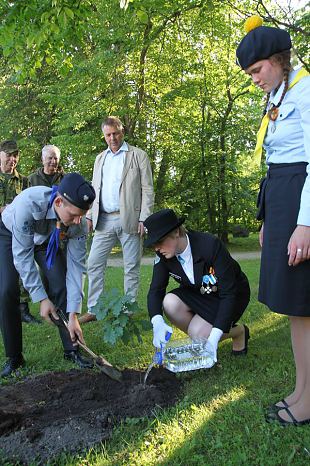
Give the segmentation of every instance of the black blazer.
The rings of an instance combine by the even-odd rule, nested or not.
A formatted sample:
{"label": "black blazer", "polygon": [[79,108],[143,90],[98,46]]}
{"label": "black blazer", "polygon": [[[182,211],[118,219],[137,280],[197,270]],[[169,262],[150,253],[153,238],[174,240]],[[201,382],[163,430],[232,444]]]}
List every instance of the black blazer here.
{"label": "black blazer", "polygon": [[[217,292],[212,292],[213,296],[217,296],[219,303],[216,319],[213,326],[225,330],[230,327],[233,318],[235,305],[239,295],[248,292],[249,286],[247,278],[236,261],[230,255],[223,243],[216,237],[208,233],[191,231],[188,233],[193,259],[193,267],[195,284],[191,284],[181,265],[176,257],[168,259],[159,254],[155,261],[152,279],[147,299],[150,318],[158,314],[162,314],[162,304],[170,277],[174,278],[182,288],[194,290],[199,294],[202,283],[202,279],[204,275],[209,274],[210,267],[213,267],[217,281]],[[206,294],[202,297],[207,300],[209,295]]]}

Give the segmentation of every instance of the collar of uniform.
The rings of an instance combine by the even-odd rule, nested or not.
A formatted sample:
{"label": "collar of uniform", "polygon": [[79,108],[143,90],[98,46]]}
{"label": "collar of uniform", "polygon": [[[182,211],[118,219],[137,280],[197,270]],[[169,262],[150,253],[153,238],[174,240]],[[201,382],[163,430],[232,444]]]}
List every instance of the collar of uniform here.
{"label": "collar of uniform", "polygon": [[115,153],[112,152],[109,146],[107,150],[106,152],[106,155],[111,154],[114,156],[115,156],[122,152],[127,152],[128,150],[128,146],[126,142],[124,140],[121,146],[117,152]]}
{"label": "collar of uniform", "polygon": [[1,175],[2,175],[8,179],[10,179],[14,178],[19,179],[21,177],[19,173],[18,173],[16,169],[14,169],[13,173],[1,173]]}
{"label": "collar of uniform", "polygon": [[[54,208],[54,201],[52,205],[47,211],[45,219],[51,219],[60,220]],[[50,197],[52,190],[53,189],[48,189],[48,203],[50,198]]]}
{"label": "collar of uniform", "polygon": [[21,179],[21,176],[16,169],[14,169],[13,174],[14,177],[19,179],[20,177]]}
{"label": "collar of uniform", "polygon": [[183,252],[178,254],[178,256],[181,256],[184,260],[186,264],[190,259],[192,255],[190,242],[188,236],[189,235],[186,235],[187,241],[187,245],[184,251]]}
{"label": "collar of uniform", "polygon": [[54,208],[54,205],[52,205],[50,209],[48,209],[46,217],[46,219],[51,219],[60,220]]}

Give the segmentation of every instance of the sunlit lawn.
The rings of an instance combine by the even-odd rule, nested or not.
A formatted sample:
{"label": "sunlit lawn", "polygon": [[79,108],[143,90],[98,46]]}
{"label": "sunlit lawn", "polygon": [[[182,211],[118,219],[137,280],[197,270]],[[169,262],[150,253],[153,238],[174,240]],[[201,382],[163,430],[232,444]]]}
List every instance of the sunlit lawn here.
{"label": "sunlit lawn", "polygon": [[[256,299],[259,267],[259,261],[241,261],[242,267],[250,279],[252,291],[251,302],[242,320],[250,327],[251,334],[248,357],[236,358],[230,355],[231,341],[220,344],[218,365],[210,370],[200,371],[180,375],[180,379],[184,382],[183,391],[175,407],[163,410],[158,407],[153,418],[129,419],[116,427],[111,440],[93,450],[75,457],[63,457],[54,464],[61,465],[185,465],[262,465],[310,465],[310,427],[295,428],[291,427],[285,428],[265,423],[264,416],[266,407],[286,395],[294,386],[294,374],[287,318],[269,313]],[[71,365],[62,360],[62,352],[56,329],[46,324],[39,327],[24,326],[24,353],[28,367],[23,371],[23,375],[51,370],[67,370]],[[144,370],[150,361],[153,349],[151,331],[146,332],[141,345],[133,344],[125,351],[122,343],[113,348],[103,344],[101,337],[100,322],[84,325],[84,333],[87,343],[93,350],[103,354],[114,364],[121,368],[134,368]],[[143,266],[141,270],[141,289],[138,302],[146,315],[145,301],[151,274],[151,266]],[[108,268],[107,288],[122,286],[122,268]],[[182,336],[180,332],[174,332],[174,337]],[[4,361],[2,344],[0,358]]]}

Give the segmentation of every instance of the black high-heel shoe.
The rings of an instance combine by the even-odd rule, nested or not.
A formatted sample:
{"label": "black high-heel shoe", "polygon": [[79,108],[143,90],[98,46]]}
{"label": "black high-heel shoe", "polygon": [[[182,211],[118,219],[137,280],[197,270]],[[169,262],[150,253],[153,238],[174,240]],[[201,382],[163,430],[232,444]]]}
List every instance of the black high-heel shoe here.
{"label": "black high-heel shoe", "polygon": [[279,425],[284,426],[291,426],[289,425],[297,426],[301,426],[310,424],[310,419],[306,419],[301,421],[298,421],[291,412],[289,408],[282,408],[282,410],[286,412],[289,416],[291,420],[292,421],[288,421],[284,419],[279,415],[279,411],[271,413],[266,414],[266,419],[267,423],[276,421]]}
{"label": "black high-heel shoe", "polygon": [[268,407],[268,413],[274,413],[279,411],[280,410],[289,408],[289,406],[285,399],[283,399],[278,402],[280,402],[284,405],[282,406],[277,406],[277,404],[276,403]]}
{"label": "black high-heel shoe", "polygon": [[250,332],[248,327],[244,324],[245,338],[245,345],[243,349],[241,350],[232,350],[232,355],[235,356],[239,356],[246,355],[248,350],[248,341],[250,338]]}

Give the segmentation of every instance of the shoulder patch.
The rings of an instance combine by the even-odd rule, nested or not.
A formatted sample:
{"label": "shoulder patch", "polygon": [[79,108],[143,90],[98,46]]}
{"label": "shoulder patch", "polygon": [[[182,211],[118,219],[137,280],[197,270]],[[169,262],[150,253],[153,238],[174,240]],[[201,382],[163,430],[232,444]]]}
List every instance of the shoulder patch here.
{"label": "shoulder patch", "polygon": [[28,221],[24,221],[24,223],[21,228],[23,233],[26,234],[33,235],[34,233],[34,228],[32,224],[31,223],[30,225]]}

